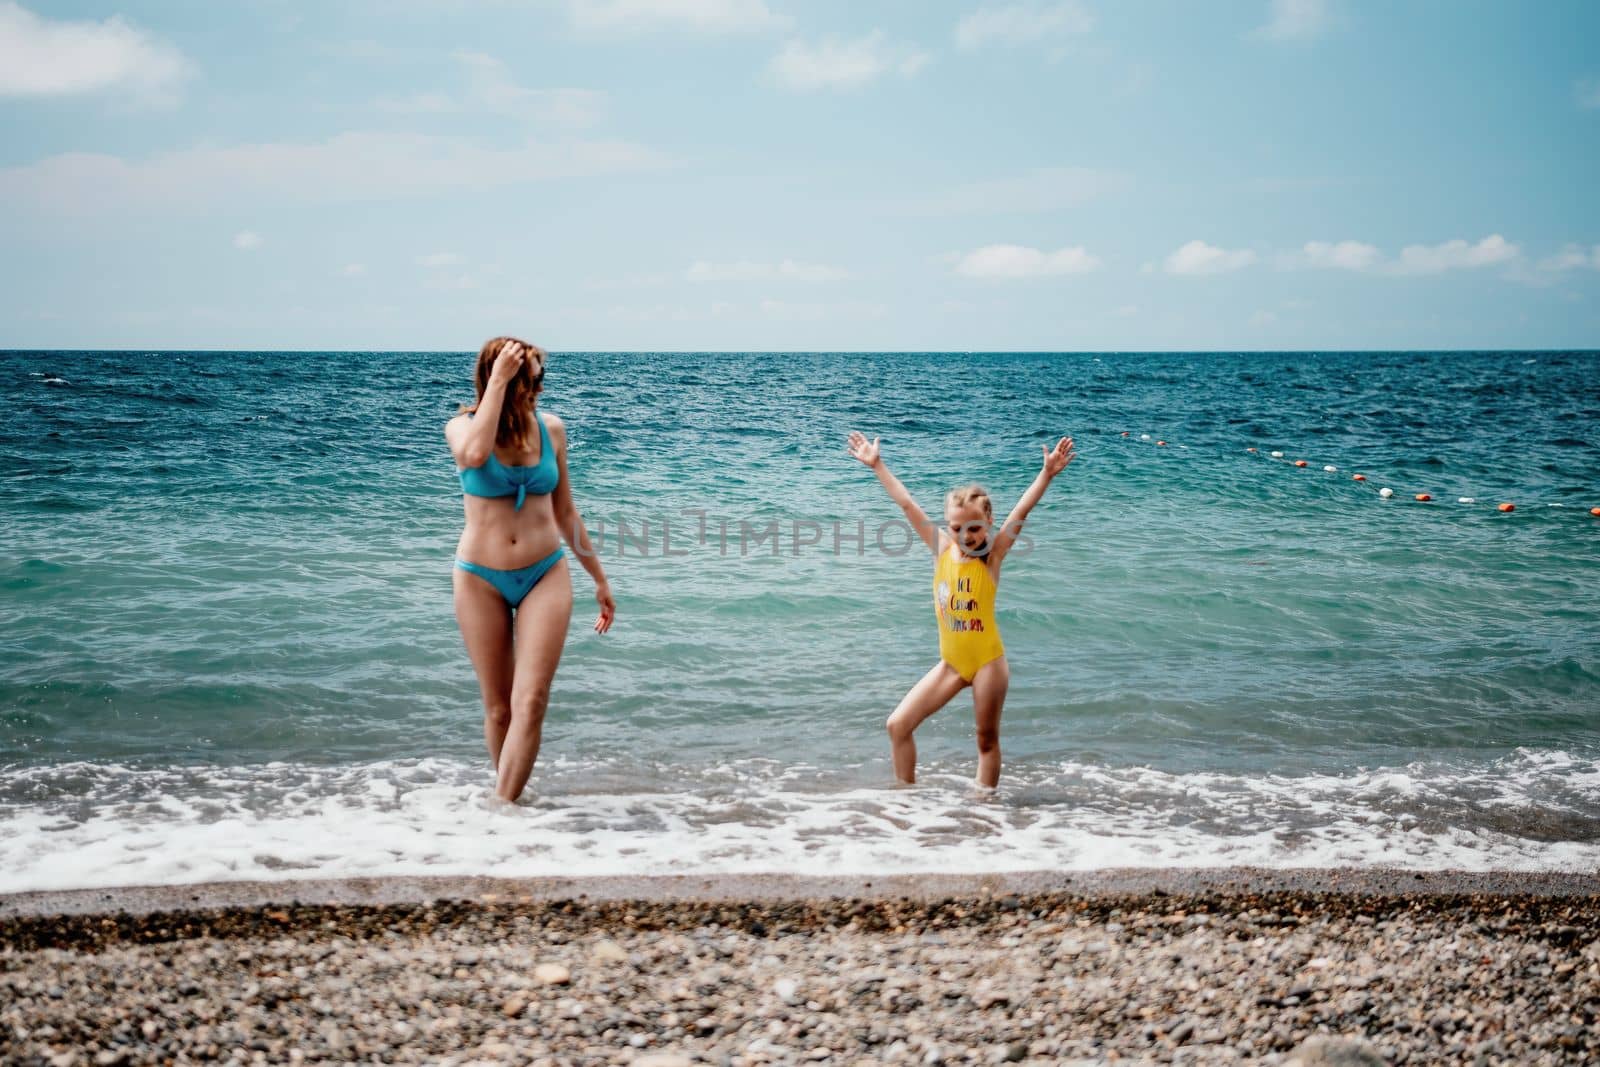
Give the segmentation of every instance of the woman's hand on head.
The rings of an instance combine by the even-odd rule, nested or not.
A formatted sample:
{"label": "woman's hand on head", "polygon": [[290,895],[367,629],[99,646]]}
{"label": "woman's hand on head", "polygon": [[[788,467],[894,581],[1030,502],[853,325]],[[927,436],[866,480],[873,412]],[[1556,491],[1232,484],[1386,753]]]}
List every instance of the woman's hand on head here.
{"label": "woman's hand on head", "polygon": [[1072,437],[1062,437],[1053,450],[1042,445],[1043,454],[1043,470],[1048,476],[1053,477],[1061,472],[1075,457]]}
{"label": "woman's hand on head", "polygon": [[488,385],[503,387],[511,381],[528,357],[527,350],[517,341],[506,341],[496,353]]}
{"label": "woman's hand on head", "polygon": [[847,447],[852,456],[870,468],[876,466],[880,460],[881,456],[878,436],[869,440],[861,433],[857,431],[849,435]]}
{"label": "woman's hand on head", "polygon": [[616,605],[608,582],[597,584],[595,594],[596,600],[600,607],[600,614],[594,626],[595,632],[603,634],[609,630],[615,617]]}

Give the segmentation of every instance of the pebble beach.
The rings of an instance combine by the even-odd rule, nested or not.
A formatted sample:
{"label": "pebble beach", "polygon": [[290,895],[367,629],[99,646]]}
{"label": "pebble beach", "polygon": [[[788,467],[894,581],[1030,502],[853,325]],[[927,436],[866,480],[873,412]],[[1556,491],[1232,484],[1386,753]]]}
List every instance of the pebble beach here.
{"label": "pebble beach", "polygon": [[606,1064],[952,1063],[1579,1064],[1600,1057],[1600,883],[1585,875],[1528,880],[1534,892],[1511,889],[1518,879],[1428,878],[1419,890],[1402,891],[1408,878],[1356,878],[1349,886],[1311,871],[1295,889],[1279,878],[1152,877],[1052,889],[1024,879],[936,881],[919,892],[904,881],[842,886],[792,880],[777,891],[728,880],[700,894],[623,884],[557,896],[481,879],[448,899],[371,900],[428,893],[399,884],[349,888],[277,886],[277,902],[168,908],[195,887],[172,887],[115,911],[90,909],[84,900],[7,899],[0,908],[0,1062],[44,1065],[197,1062],[322,1062]]}

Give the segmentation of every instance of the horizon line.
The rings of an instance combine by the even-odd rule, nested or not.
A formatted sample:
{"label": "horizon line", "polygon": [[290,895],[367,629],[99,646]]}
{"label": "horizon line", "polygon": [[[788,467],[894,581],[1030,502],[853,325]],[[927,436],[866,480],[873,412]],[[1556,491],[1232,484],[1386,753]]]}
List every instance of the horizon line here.
{"label": "horizon line", "polygon": [[[646,348],[634,349],[621,348],[545,349],[552,353],[578,355],[736,355],[741,354],[786,355],[1270,355],[1536,353],[1600,354],[1600,347],[1548,346],[1542,347],[1436,348],[1313,348],[1099,349],[1035,348],[984,349],[968,348],[930,349],[902,348],[864,349]],[[87,347],[35,348],[0,347],[0,354],[102,353],[111,354],[318,354],[339,353],[380,355],[395,354],[436,355],[470,355],[473,349],[393,348],[166,348],[151,346],[138,346],[127,348]]]}

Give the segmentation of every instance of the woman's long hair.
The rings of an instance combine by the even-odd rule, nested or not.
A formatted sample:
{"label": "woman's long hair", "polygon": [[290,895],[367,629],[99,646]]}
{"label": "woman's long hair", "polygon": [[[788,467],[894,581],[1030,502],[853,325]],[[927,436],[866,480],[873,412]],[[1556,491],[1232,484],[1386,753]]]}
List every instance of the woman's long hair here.
{"label": "woman's long hair", "polygon": [[521,344],[529,355],[506,387],[496,434],[496,445],[524,449],[530,446],[536,434],[534,400],[542,385],[546,355],[543,350],[517,338],[501,336],[490,340],[482,346],[476,362],[474,374],[476,401],[470,405],[463,405],[461,411],[475,414],[487,388],[495,360],[504,345],[511,343]]}

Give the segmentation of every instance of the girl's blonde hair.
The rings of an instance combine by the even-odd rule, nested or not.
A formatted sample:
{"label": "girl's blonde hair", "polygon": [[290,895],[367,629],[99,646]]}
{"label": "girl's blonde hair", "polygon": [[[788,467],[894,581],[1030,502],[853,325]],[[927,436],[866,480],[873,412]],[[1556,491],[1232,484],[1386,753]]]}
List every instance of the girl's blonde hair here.
{"label": "girl's blonde hair", "polygon": [[970,484],[950,490],[946,497],[946,508],[960,507],[975,503],[980,503],[986,517],[992,521],[993,515],[992,502],[988,491],[979,484]]}

